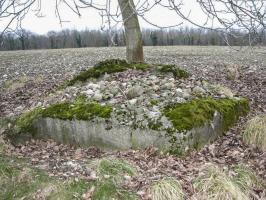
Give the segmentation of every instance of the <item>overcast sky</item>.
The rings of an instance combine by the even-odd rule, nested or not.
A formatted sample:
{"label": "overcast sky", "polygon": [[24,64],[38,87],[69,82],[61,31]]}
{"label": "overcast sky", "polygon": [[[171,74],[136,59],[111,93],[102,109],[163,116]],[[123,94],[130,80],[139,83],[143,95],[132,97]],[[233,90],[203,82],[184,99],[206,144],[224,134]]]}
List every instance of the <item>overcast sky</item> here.
{"label": "overcast sky", "polygon": [[[63,25],[61,26],[58,19],[55,14],[55,0],[43,0],[41,14],[42,12],[43,17],[39,17],[35,16],[34,12],[29,12],[26,17],[23,21],[23,28],[27,29],[33,32],[41,34],[47,33],[48,31],[53,30],[58,31],[67,28],[72,29],[76,29],[80,30],[88,28],[89,29],[99,29],[102,24],[101,18],[99,15],[99,11],[92,9],[85,9],[81,10],[82,17],[79,17],[68,8],[65,6],[60,6],[60,11],[62,19],[70,22],[63,23]],[[156,7],[145,15],[148,20],[158,25],[163,26],[169,26],[178,24],[183,21],[172,11],[172,12],[165,8],[159,6]],[[184,0],[185,4],[183,7],[183,11],[188,14],[191,10],[190,18],[197,22],[204,23],[206,19],[196,3],[196,0]],[[145,20],[140,19],[140,23],[142,28],[146,27],[150,28],[153,27],[144,21]],[[113,7],[116,7],[117,0],[114,0]],[[0,21],[0,28],[1,30],[4,23]],[[183,25],[190,25],[186,21]],[[103,0],[96,0],[93,2],[99,2]]]}

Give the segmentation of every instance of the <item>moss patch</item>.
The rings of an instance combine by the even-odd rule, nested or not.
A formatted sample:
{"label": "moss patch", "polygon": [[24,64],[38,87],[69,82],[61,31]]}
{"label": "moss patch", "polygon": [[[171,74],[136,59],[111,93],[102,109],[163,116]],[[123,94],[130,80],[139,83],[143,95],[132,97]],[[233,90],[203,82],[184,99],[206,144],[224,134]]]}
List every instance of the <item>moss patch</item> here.
{"label": "moss patch", "polygon": [[22,114],[15,122],[16,128],[15,132],[28,132],[32,131],[32,125],[34,121],[38,119],[42,115],[43,109],[38,107],[39,108],[36,108],[32,111]]}
{"label": "moss patch", "polygon": [[158,71],[162,73],[172,73],[176,79],[177,78],[181,79],[183,78],[187,78],[189,77],[189,73],[184,70],[181,69],[176,67],[175,65],[159,65],[158,67]]}
{"label": "moss patch", "polygon": [[85,102],[79,103],[74,103],[64,102],[66,103],[61,103],[53,105],[45,109],[42,113],[42,117],[56,118],[64,120],[70,120],[74,119],[81,120],[89,120],[95,117],[108,118],[109,118],[112,111],[112,107],[110,106],[101,106],[100,104],[96,103],[89,103]]}
{"label": "moss patch", "polygon": [[217,111],[222,115],[223,119],[223,128],[225,131],[229,129],[229,127],[237,121],[239,117],[248,113],[249,109],[248,101],[245,99],[238,99],[240,100],[232,99],[221,99],[217,100],[210,98],[202,98],[198,99],[185,103],[181,103],[166,107],[164,111],[164,115],[172,122],[175,129],[181,131],[191,130],[192,128],[199,127],[203,125],[208,121],[212,120],[215,111]]}
{"label": "moss patch", "polygon": [[161,73],[173,73],[173,74],[175,78],[186,78],[190,75],[186,71],[178,68],[174,65],[153,65],[146,63],[129,63],[128,64],[126,60],[114,59],[111,59],[100,62],[87,70],[82,72],[76,76],[71,80],[61,86],[61,87],[70,86],[71,86],[78,82],[84,82],[92,78],[96,78],[96,79],[104,75],[105,74],[109,74],[126,71],[126,70],[131,69],[140,70],[144,71],[153,67],[155,66],[157,67],[153,68]]}
{"label": "moss patch", "polygon": [[150,68],[152,66],[150,64],[146,63],[131,63],[129,66],[129,68],[136,69],[136,70],[140,70],[144,71]]}
{"label": "moss patch", "polygon": [[153,100],[150,100],[150,103],[152,106],[157,105],[159,104],[159,100],[155,99],[151,99]]}
{"label": "moss patch", "polygon": [[107,60],[100,62],[93,67],[87,70],[82,72],[71,80],[69,81],[68,86],[74,85],[77,82],[84,82],[89,79],[92,78],[98,78],[103,75],[105,74],[109,74],[113,73],[120,72],[127,70],[129,68],[129,64],[124,60],[116,59],[109,59],[111,60]]}
{"label": "moss patch", "polygon": [[88,102],[82,97],[78,97],[75,102],[65,102],[52,105],[46,108],[37,108],[32,111],[26,113],[21,115],[15,122],[16,129],[13,134],[24,133],[29,133],[34,134],[33,125],[34,121],[42,117],[56,118],[64,120],[70,120],[74,119],[81,120],[90,120],[96,117],[105,118],[109,118],[112,111],[112,107],[107,105],[103,106],[98,103],[94,102]]}

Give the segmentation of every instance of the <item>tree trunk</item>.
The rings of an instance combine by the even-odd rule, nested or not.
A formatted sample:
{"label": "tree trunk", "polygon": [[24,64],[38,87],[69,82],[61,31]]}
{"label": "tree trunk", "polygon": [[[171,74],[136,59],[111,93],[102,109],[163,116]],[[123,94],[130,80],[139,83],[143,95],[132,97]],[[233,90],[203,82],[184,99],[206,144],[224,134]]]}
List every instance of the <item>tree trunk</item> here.
{"label": "tree trunk", "polygon": [[134,12],[135,6],[133,0],[118,0],[121,12],[122,12],[122,16],[125,29],[126,43],[126,49],[127,61],[130,62],[144,62],[143,53],[142,37],[140,28],[137,14],[135,13]]}

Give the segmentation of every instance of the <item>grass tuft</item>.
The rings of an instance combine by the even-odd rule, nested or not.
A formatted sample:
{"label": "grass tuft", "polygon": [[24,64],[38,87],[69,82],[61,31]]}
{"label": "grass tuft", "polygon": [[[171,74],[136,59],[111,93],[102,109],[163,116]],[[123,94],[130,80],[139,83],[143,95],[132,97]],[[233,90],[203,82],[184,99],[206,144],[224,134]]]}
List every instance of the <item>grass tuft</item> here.
{"label": "grass tuft", "polygon": [[185,195],[182,189],[182,187],[181,185],[176,179],[172,178],[168,177],[170,178],[165,178],[158,181],[154,183],[151,187],[151,199],[154,200],[180,200],[184,199]]}
{"label": "grass tuft", "polygon": [[135,168],[125,161],[124,160],[107,158],[102,158],[104,159],[97,159],[90,163],[90,166],[95,169],[99,178],[95,188],[96,188],[93,194],[92,199],[98,200],[102,200],[117,199],[126,200],[137,199],[135,194],[131,191],[122,189],[120,185],[123,181],[124,180],[124,176],[127,175],[132,176],[136,174],[136,172]]}
{"label": "grass tuft", "polygon": [[[256,176],[254,172],[253,172],[247,167],[242,164],[239,165],[238,165],[234,168],[234,172],[235,174],[232,179],[234,183],[235,183],[240,187],[242,191],[250,191],[251,188],[262,187],[262,185],[261,183]],[[252,196],[252,191],[251,194]]]}
{"label": "grass tuft", "polygon": [[121,159],[111,158],[103,158],[95,160],[92,162],[90,164],[91,167],[96,169],[98,176],[102,178],[107,176],[114,180],[115,182],[119,182],[122,180],[123,180],[124,175],[134,176],[136,173],[136,169],[131,165],[127,162]]}
{"label": "grass tuft", "polygon": [[243,134],[243,139],[246,144],[253,145],[258,148],[264,151],[266,151],[266,115],[260,115],[262,116],[257,116],[247,122],[246,128]]}
{"label": "grass tuft", "polygon": [[194,186],[200,196],[204,196],[206,199],[213,200],[219,199],[220,200],[247,200],[253,198],[253,186],[257,186],[258,181],[255,175],[251,171],[246,168],[242,166],[238,166],[234,169],[233,176],[226,170],[222,170],[221,168],[212,164],[209,164],[204,166],[203,170],[194,182]]}

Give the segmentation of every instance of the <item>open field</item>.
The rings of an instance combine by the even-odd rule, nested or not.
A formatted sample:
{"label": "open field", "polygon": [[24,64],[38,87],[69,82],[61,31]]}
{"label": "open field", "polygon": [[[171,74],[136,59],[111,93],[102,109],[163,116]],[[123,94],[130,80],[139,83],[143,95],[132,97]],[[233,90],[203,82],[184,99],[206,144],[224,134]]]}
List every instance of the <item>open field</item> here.
{"label": "open field", "polygon": [[[250,114],[242,119],[222,137],[212,144],[204,146],[201,150],[194,151],[185,158],[166,155],[162,155],[154,149],[141,150],[135,151],[131,150],[125,151],[103,152],[95,148],[77,148],[66,145],[59,145],[52,141],[30,141],[25,145],[13,146],[0,139],[0,161],[6,162],[8,167],[0,164],[0,185],[5,184],[2,180],[6,181],[19,179],[20,174],[25,175],[25,169],[35,168],[30,173],[37,174],[33,171],[37,168],[45,171],[45,181],[41,180],[38,185],[39,191],[30,191],[26,194],[20,193],[16,198],[35,197],[46,188],[47,182],[51,181],[54,185],[47,197],[53,193],[57,194],[69,187],[68,181],[57,190],[61,180],[79,181],[84,180],[88,181],[80,187],[74,188],[78,198],[89,199],[94,195],[94,199],[104,199],[101,195],[112,196],[116,199],[128,199],[127,195],[120,198],[125,191],[133,192],[133,195],[147,200],[154,196],[158,197],[159,194],[168,195],[169,199],[218,199],[248,199],[251,195],[255,199],[266,198],[261,186],[251,180],[254,174],[265,184],[266,176],[266,152],[245,144],[242,137],[246,122],[252,117],[266,112],[266,48],[247,49],[243,51],[236,51],[227,47],[207,47],[177,46],[173,47],[144,47],[146,62],[153,63],[171,63],[188,71],[196,81],[204,80],[229,87],[238,94],[249,99],[251,108]],[[42,99],[75,74],[93,65],[99,61],[111,58],[125,58],[125,48],[116,47],[112,48],[92,48],[26,51],[0,52],[0,117],[17,115],[40,104]],[[109,194],[105,189],[100,190],[103,181],[108,181],[115,175],[110,173],[117,173],[117,168],[125,169],[126,173],[122,175],[122,179],[114,179],[117,184],[114,188],[107,186],[108,190],[114,192]],[[134,167],[134,172],[130,176],[131,168],[123,162],[109,164],[110,158],[114,160],[124,160]],[[22,162],[19,166],[13,167],[13,157],[25,159],[29,166]],[[213,182],[216,192],[205,181],[212,180],[213,174],[219,178]],[[5,196],[11,199],[10,188],[6,183]],[[227,197],[223,192],[226,188],[227,184],[231,186]],[[103,158],[104,164],[100,169],[93,169],[92,165],[100,166]],[[255,173],[250,175],[242,166],[247,167]],[[206,163],[212,163],[210,170],[204,168]],[[166,186],[169,190],[168,194],[163,191]],[[105,170],[106,164],[111,172]],[[238,177],[242,181],[239,186]],[[201,191],[205,196],[201,197]],[[163,195],[161,199],[167,199]],[[6,179],[1,179],[2,175]]]}
{"label": "open field", "polygon": [[[111,48],[93,48],[71,49],[47,50],[14,51],[10,52],[0,52],[0,80],[1,90],[10,91],[8,95],[3,95],[3,91],[0,97],[1,102],[0,109],[1,116],[11,113],[16,108],[22,105],[27,107],[33,104],[44,94],[56,85],[80,71],[89,67],[101,60],[112,58],[125,58],[125,48],[119,47]],[[253,102],[259,110],[265,110],[265,103],[266,99],[265,84],[266,71],[265,48],[249,49],[238,52],[228,47],[211,47],[175,46],[173,47],[145,47],[145,56],[146,62],[155,63],[172,63],[187,70],[191,73],[196,75],[195,77],[200,80],[204,79],[209,81],[222,83],[239,92],[244,96],[253,96]],[[16,103],[14,96],[20,96],[20,102]],[[242,85],[243,81],[248,84],[244,86]],[[237,79],[233,78],[228,76],[237,76]],[[255,97],[250,94],[257,94]],[[15,94],[20,93],[20,95]]]}

